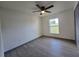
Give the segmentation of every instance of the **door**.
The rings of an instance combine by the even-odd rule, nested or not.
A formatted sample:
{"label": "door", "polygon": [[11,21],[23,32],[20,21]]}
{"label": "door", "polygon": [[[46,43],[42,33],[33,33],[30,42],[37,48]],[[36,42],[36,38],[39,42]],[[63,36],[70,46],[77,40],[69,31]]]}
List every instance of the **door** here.
{"label": "door", "polygon": [[1,16],[0,18],[0,57],[3,57],[4,56],[3,47],[2,35],[1,30]]}
{"label": "door", "polygon": [[79,3],[78,3],[75,9],[74,13],[75,19],[74,18],[75,22],[75,35],[77,47],[79,47]]}

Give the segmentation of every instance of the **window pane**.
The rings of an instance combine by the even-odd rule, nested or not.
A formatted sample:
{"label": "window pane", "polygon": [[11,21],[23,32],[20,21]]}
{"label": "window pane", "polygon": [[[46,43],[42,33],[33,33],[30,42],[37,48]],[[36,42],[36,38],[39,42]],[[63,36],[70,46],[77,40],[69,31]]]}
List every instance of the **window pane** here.
{"label": "window pane", "polygon": [[59,34],[59,27],[57,26],[53,27],[50,27],[50,33]]}
{"label": "window pane", "polygon": [[58,18],[54,18],[56,19],[50,19],[49,22],[49,28],[50,26],[49,30],[50,28],[50,33],[59,34],[59,23]]}
{"label": "window pane", "polygon": [[54,18],[56,19],[50,19],[49,22],[49,26],[54,26],[59,25],[58,22],[58,18]]}

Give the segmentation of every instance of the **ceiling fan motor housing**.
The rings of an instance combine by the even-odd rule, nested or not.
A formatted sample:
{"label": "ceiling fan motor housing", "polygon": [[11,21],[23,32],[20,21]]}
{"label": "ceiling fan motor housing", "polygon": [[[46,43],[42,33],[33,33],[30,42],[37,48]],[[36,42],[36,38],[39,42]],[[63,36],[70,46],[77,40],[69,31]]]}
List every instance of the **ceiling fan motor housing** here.
{"label": "ceiling fan motor housing", "polygon": [[45,9],[44,5],[43,7],[42,5],[41,10],[44,11]]}

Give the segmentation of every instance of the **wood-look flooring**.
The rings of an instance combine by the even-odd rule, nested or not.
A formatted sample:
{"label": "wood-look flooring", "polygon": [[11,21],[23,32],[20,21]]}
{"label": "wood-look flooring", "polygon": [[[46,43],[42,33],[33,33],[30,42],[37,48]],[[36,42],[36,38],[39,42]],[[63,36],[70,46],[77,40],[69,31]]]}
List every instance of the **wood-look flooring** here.
{"label": "wood-look flooring", "polygon": [[41,38],[35,40],[25,44],[19,47],[5,53],[5,57],[79,57],[79,50],[76,46],[74,42],[67,40],[57,39],[45,37],[41,37]]}

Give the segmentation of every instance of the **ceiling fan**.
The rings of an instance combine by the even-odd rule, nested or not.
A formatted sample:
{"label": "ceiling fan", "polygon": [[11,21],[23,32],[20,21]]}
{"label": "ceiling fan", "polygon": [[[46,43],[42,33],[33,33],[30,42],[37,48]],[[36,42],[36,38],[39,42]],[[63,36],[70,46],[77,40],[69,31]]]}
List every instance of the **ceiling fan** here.
{"label": "ceiling fan", "polygon": [[41,15],[46,12],[47,13],[51,13],[51,11],[46,11],[49,9],[55,6],[53,5],[51,5],[47,7],[38,5],[37,3],[36,6],[37,7],[41,10],[33,11],[34,12],[40,12],[40,16]]}

